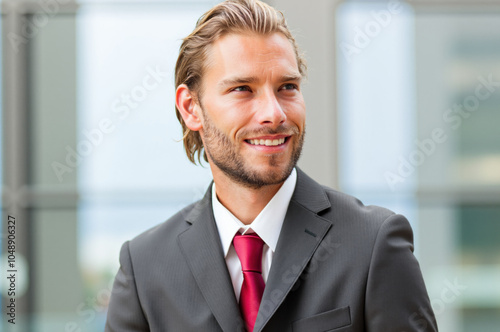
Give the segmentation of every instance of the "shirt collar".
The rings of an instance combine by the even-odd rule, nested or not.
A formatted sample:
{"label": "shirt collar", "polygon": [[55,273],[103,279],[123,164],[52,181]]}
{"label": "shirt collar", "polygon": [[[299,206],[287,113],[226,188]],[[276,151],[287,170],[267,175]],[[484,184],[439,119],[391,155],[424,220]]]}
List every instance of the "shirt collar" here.
{"label": "shirt collar", "polygon": [[234,235],[238,232],[243,234],[256,233],[269,247],[274,252],[276,248],[281,229],[289,203],[295,189],[297,177],[295,167],[289,176],[278,191],[250,225],[245,225],[220,203],[216,195],[215,182],[212,187],[212,206],[224,254],[226,256],[231,245]]}

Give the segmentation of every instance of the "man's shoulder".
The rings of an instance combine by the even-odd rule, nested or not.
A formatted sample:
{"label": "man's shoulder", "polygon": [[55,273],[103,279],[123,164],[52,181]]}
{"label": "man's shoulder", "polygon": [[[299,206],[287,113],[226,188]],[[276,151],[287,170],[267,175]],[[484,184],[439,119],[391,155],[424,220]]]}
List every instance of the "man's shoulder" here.
{"label": "man's shoulder", "polygon": [[332,205],[332,210],[336,210],[338,213],[347,214],[353,214],[359,217],[369,217],[370,219],[383,220],[395,214],[394,212],[386,208],[380,206],[374,205],[366,205],[358,198],[349,194],[342,192],[336,190],[326,186],[322,186]]}
{"label": "man's shoulder", "polygon": [[334,225],[335,231],[346,235],[350,234],[356,237],[351,241],[360,241],[367,244],[373,242],[383,228],[389,227],[389,229],[404,229],[411,232],[411,227],[408,221],[404,216],[397,214],[389,209],[375,205],[366,205],[358,198],[325,186],[322,186],[328,198],[331,203],[331,207],[321,213],[321,217],[327,219]]}
{"label": "man's shoulder", "polygon": [[366,205],[358,198],[348,194],[318,183],[302,171],[299,171],[298,185],[295,189],[303,192],[294,196],[298,202],[303,204],[305,207],[309,206],[313,210],[318,211],[320,215],[329,219],[333,218],[337,220],[349,220],[364,221],[368,220],[372,223],[380,223],[395,213],[389,209],[373,205]]}

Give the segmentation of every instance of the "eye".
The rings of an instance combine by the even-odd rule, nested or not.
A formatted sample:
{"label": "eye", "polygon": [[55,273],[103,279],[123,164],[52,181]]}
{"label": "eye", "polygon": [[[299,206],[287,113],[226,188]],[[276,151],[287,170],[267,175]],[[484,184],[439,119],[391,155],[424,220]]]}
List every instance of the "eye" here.
{"label": "eye", "polygon": [[239,86],[237,87],[232,89],[231,91],[242,92],[252,92],[250,88],[251,87],[245,86]]}
{"label": "eye", "polygon": [[286,83],[288,84],[284,84],[280,89],[281,90],[298,90],[298,85],[296,84],[290,83]]}

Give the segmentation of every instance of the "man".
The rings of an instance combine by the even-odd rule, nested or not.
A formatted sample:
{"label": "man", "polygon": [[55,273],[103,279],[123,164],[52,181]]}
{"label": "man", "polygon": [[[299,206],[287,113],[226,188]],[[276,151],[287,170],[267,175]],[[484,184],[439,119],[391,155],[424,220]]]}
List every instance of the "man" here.
{"label": "man", "polygon": [[116,276],[105,331],[369,331],[373,332],[408,331],[437,331],[436,323],[417,261],[413,255],[412,231],[405,218],[383,208],[364,205],[354,198],[319,185],[296,167],[304,139],[306,110],[301,91],[301,81],[305,71],[305,64],[281,14],[266,4],[250,0],[232,0],[217,5],[199,20],[195,29],[183,42],[176,67],[176,111],[184,131],[184,144],[188,156],[193,162],[202,155],[210,165],[214,181],[203,199],[185,208],[165,222],[124,244],[120,254],[121,268]]}

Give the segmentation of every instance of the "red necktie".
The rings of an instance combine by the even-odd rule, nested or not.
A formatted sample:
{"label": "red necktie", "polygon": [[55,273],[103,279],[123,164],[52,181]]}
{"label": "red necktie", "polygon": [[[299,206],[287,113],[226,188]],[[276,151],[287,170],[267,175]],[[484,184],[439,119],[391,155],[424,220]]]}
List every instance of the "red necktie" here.
{"label": "red necktie", "polygon": [[233,240],[233,244],[240,261],[244,278],[241,290],[239,303],[241,312],[248,332],[252,332],[255,324],[261,300],[265,285],[262,275],[262,254],[264,241],[257,235],[253,234],[244,235],[236,234]]}

